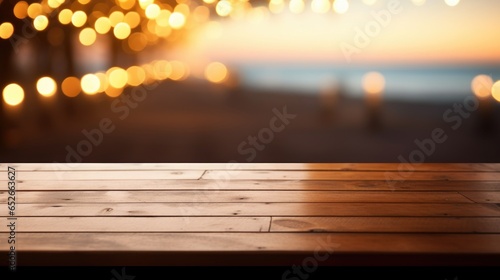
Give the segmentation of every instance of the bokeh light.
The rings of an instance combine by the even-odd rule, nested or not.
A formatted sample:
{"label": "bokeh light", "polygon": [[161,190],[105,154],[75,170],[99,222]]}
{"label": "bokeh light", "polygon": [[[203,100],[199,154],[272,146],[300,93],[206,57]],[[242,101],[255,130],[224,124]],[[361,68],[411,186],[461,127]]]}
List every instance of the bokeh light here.
{"label": "bokeh light", "polygon": [[5,103],[11,106],[16,106],[20,104],[24,99],[24,91],[23,89],[20,85],[13,83],[8,85],[3,89],[3,99]]}
{"label": "bokeh light", "polygon": [[61,24],[66,25],[72,22],[73,12],[69,9],[64,9],[61,11],[60,12],[58,16],[58,19]]}
{"label": "bokeh light", "polygon": [[213,83],[221,83],[225,81],[227,77],[228,72],[227,67],[223,64],[219,62],[211,62],[205,69],[205,73],[204,73],[207,80]]}
{"label": "bokeh light", "polygon": [[44,15],[39,15],[34,19],[33,24],[34,28],[39,31],[42,31],[46,29],[49,23],[49,22],[48,18]]}
{"label": "bokeh light", "polygon": [[304,1],[302,0],[290,0],[289,4],[289,8],[292,13],[298,14],[304,11],[305,5]]}
{"label": "bokeh light", "polygon": [[57,89],[57,85],[55,81],[50,77],[42,77],[37,81],[36,86],[37,90],[39,94],[45,97],[49,97],[54,95],[56,93]]}
{"label": "bokeh light", "polygon": [[101,34],[105,34],[109,32],[111,28],[111,23],[108,17],[101,17],[97,19],[94,25],[94,27],[97,33]]}
{"label": "bokeh light", "polygon": [[61,85],[61,89],[64,95],[68,97],[74,97],[78,96],[81,90],[80,81],[78,78],[74,77],[66,77],[68,78],[64,79]]}
{"label": "bokeh light", "polygon": [[27,12],[28,16],[33,19],[42,14],[43,13],[43,9],[41,4],[39,3],[33,3],[29,5]]}
{"label": "bokeh light", "polygon": [[445,3],[449,6],[453,7],[459,4],[460,0],[445,0]]}
{"label": "bokeh light", "polygon": [[380,73],[376,72],[369,72],[363,76],[362,85],[365,92],[369,94],[380,94],[384,91],[385,85],[385,80],[384,76]]}
{"label": "bokeh light", "polygon": [[143,68],[138,66],[132,66],[127,69],[128,80],[128,84],[132,86],[138,86],[142,84],[144,82],[146,78],[146,74]]}
{"label": "bokeh light", "polygon": [[220,16],[225,17],[229,15],[232,12],[233,8],[231,2],[230,2],[226,0],[222,0],[218,2],[216,6],[216,13]]}
{"label": "bokeh light", "polygon": [[76,27],[81,27],[85,24],[87,20],[87,16],[85,12],[81,11],[77,11],[73,13],[71,20],[72,24]]}
{"label": "bokeh light", "polygon": [[121,68],[115,67],[108,71],[107,74],[110,86],[114,87],[115,88],[122,88],[126,86],[128,82],[128,76],[127,71]]}
{"label": "bokeh light", "polygon": [[87,74],[82,77],[81,82],[81,88],[84,93],[89,95],[93,95],[97,93],[100,87],[100,81],[98,77],[96,75],[92,74]]}
{"label": "bokeh light", "polygon": [[14,32],[14,28],[13,25],[9,22],[5,22],[0,25],[0,38],[4,39],[8,39],[12,36]]}
{"label": "bokeh light", "polygon": [[113,32],[116,38],[121,40],[125,39],[129,36],[131,32],[131,28],[130,27],[127,23],[123,22],[117,23],[113,30]]}
{"label": "bokeh light", "polygon": [[491,90],[492,94],[492,97],[498,102],[500,102],[500,80],[494,83]]}
{"label": "bokeh light", "polygon": [[333,9],[336,13],[341,14],[343,14],[347,12],[349,8],[349,4],[347,0],[334,0],[333,5]]}
{"label": "bokeh light", "polygon": [[13,12],[16,18],[21,19],[23,19],[27,17],[28,15],[27,11],[29,6],[27,2],[23,1],[18,1],[14,7]]}
{"label": "bokeh light", "polygon": [[321,14],[327,13],[330,9],[330,5],[331,7],[329,0],[312,0],[311,3],[311,8],[313,12]]}
{"label": "bokeh light", "polygon": [[182,13],[178,12],[173,12],[175,13],[172,13],[169,19],[169,23],[173,29],[179,29],[183,27],[185,23],[186,20],[184,15]]}
{"label": "bokeh light", "polygon": [[471,88],[475,96],[482,99],[487,98],[491,95],[491,89],[493,85],[493,81],[491,77],[487,75],[478,75],[472,80],[471,84]]}
{"label": "bokeh light", "polygon": [[161,8],[156,4],[151,4],[147,6],[145,10],[145,14],[148,19],[155,19],[159,16]]}
{"label": "bokeh light", "polygon": [[82,30],[81,29],[79,36],[79,40],[81,44],[85,46],[89,46],[93,44],[96,41],[97,35],[94,29],[90,28],[86,28]]}

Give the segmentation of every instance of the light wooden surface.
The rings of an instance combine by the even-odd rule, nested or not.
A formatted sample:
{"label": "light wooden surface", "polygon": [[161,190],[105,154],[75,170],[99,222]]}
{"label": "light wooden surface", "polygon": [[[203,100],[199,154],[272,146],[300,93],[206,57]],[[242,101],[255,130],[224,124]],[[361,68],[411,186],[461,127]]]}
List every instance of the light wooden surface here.
{"label": "light wooden surface", "polygon": [[[425,264],[450,265],[500,265],[500,164],[419,164],[410,171],[397,164],[115,164],[0,164],[0,183],[6,186],[0,190],[0,203],[6,205],[0,213],[5,220],[7,216],[7,165],[17,168],[16,218],[18,265],[139,265],[234,264],[287,265],[298,263],[320,251],[329,253],[330,257],[321,263],[331,265],[402,265]],[[0,238],[6,241],[8,228],[4,226],[0,228]],[[2,242],[0,254],[7,254],[7,242]],[[7,257],[0,260],[6,264]]]}

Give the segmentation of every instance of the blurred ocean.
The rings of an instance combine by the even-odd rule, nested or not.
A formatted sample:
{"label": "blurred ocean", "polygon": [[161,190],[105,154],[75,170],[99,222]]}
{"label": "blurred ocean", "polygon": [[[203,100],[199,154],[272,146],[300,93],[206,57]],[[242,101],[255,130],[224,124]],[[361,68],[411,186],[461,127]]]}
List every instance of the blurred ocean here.
{"label": "blurred ocean", "polygon": [[235,66],[240,72],[243,85],[250,87],[280,90],[298,93],[313,94],[337,85],[349,96],[363,96],[361,79],[366,72],[376,71],[381,73],[385,77],[386,87],[383,98],[392,99],[437,102],[441,101],[460,100],[471,93],[471,81],[476,75],[483,74],[489,75],[495,80],[500,79],[500,65],[480,65],[472,66],[468,65],[446,66],[423,65],[413,66],[340,66],[312,65],[297,65],[246,64]]}

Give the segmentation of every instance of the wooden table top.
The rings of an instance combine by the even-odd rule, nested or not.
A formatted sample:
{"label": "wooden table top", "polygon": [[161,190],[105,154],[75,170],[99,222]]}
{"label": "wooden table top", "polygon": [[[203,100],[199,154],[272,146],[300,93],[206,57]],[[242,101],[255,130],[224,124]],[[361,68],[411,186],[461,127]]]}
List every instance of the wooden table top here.
{"label": "wooden table top", "polygon": [[[416,164],[412,165],[388,164],[86,164],[31,164],[0,164],[0,201],[4,206],[1,215],[6,222],[9,217],[7,203],[8,165],[16,169],[16,237],[17,265],[286,265],[303,262],[308,257],[323,265],[500,265],[500,164]],[[7,240],[9,228],[3,225],[0,229],[0,239]],[[0,253],[5,256],[9,249],[6,241],[0,244]],[[7,264],[7,258],[1,258],[0,263]]]}

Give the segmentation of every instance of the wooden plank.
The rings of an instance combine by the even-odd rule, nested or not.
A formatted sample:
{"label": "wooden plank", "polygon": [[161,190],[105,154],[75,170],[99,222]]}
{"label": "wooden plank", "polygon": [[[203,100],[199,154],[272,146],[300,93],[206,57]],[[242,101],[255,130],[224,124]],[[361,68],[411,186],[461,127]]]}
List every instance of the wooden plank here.
{"label": "wooden plank", "polygon": [[434,163],[416,164],[411,166],[395,163],[233,163],[229,162],[227,163],[20,163],[0,164],[0,172],[5,172],[8,166],[12,166],[21,171],[79,171],[88,170],[92,171],[113,170],[154,170],[158,171],[163,170],[225,170],[229,171],[244,170],[310,170],[377,171],[450,171],[473,172],[483,172],[500,171],[500,164],[496,163],[458,163],[450,164]]}
{"label": "wooden plank", "polygon": [[208,180],[221,177],[226,176],[232,180],[350,180],[354,179],[359,180],[381,180],[390,182],[394,180],[402,181],[407,180],[423,180],[427,181],[431,180],[442,181],[446,181],[450,180],[457,181],[496,181],[500,180],[500,172],[423,172],[403,173],[403,174],[387,172],[351,171],[252,171],[223,171],[225,172],[210,170],[203,175],[202,179]]}
{"label": "wooden plank", "polygon": [[480,203],[500,203],[500,192],[461,192],[463,195],[475,202]]}
{"label": "wooden plank", "polygon": [[394,232],[405,233],[500,233],[500,218],[456,218],[426,217],[424,218],[418,217],[317,217],[273,217],[271,227],[271,232],[307,232],[311,231],[318,232],[356,232],[360,233],[367,232],[396,233]]}
{"label": "wooden plank", "polygon": [[[19,192],[17,198],[17,203],[115,203],[138,202],[191,202],[195,203],[210,202],[237,202],[241,203],[250,202],[299,202],[303,203],[308,202],[341,202],[392,203],[473,203],[470,200],[458,193],[452,192],[356,192],[348,191],[342,192],[332,191],[221,191],[208,190],[203,192],[195,191],[81,191]],[[5,203],[7,198],[4,190],[0,194],[0,202]]]}
{"label": "wooden plank", "polygon": [[[26,233],[20,232],[18,237],[21,241],[16,248],[21,255],[24,251],[69,252],[101,251],[122,252],[126,251],[141,252],[147,251],[198,252],[206,252],[210,251],[221,252],[270,252],[274,251],[289,252],[312,252],[319,250],[323,252],[331,250],[335,253],[399,253],[466,254],[479,253],[500,254],[500,234],[361,234],[351,233],[347,234],[337,233],[101,233]],[[0,251],[5,253],[6,247],[2,246]]]}
{"label": "wooden plank", "polygon": [[[17,232],[255,232],[268,231],[270,222],[270,217],[24,217],[17,220],[18,225]],[[1,227],[0,232],[9,232],[9,227]]]}
{"label": "wooden plank", "polygon": [[[16,213],[16,217],[71,216],[203,216],[350,216],[354,217],[361,216],[418,217],[500,217],[500,207],[495,204],[420,204],[398,203],[113,203],[83,204],[54,204],[45,203],[41,204],[19,204]],[[5,209],[4,217],[8,215]]]}
{"label": "wooden plank", "polygon": [[63,190],[76,190],[80,191],[89,190],[199,190],[203,191],[208,190],[297,190],[312,191],[325,190],[350,191],[500,191],[500,182],[470,181],[406,181],[391,185],[384,181],[362,181],[358,180],[340,181],[261,181],[231,180],[221,179],[220,181],[212,180],[150,180],[146,183],[142,180],[122,180],[118,178],[115,180],[89,180],[83,181],[67,180],[56,183],[49,181],[29,181],[17,180],[17,191],[37,191],[48,190],[52,191]]}
{"label": "wooden plank", "polygon": [[53,181],[76,180],[115,180],[119,179],[124,180],[128,179],[141,180],[169,180],[192,179],[199,179],[204,171],[200,170],[186,170],[164,171],[137,171],[132,170],[128,171],[66,171],[62,172],[46,171],[32,171],[16,172],[16,179],[24,181],[30,180],[43,181]]}

